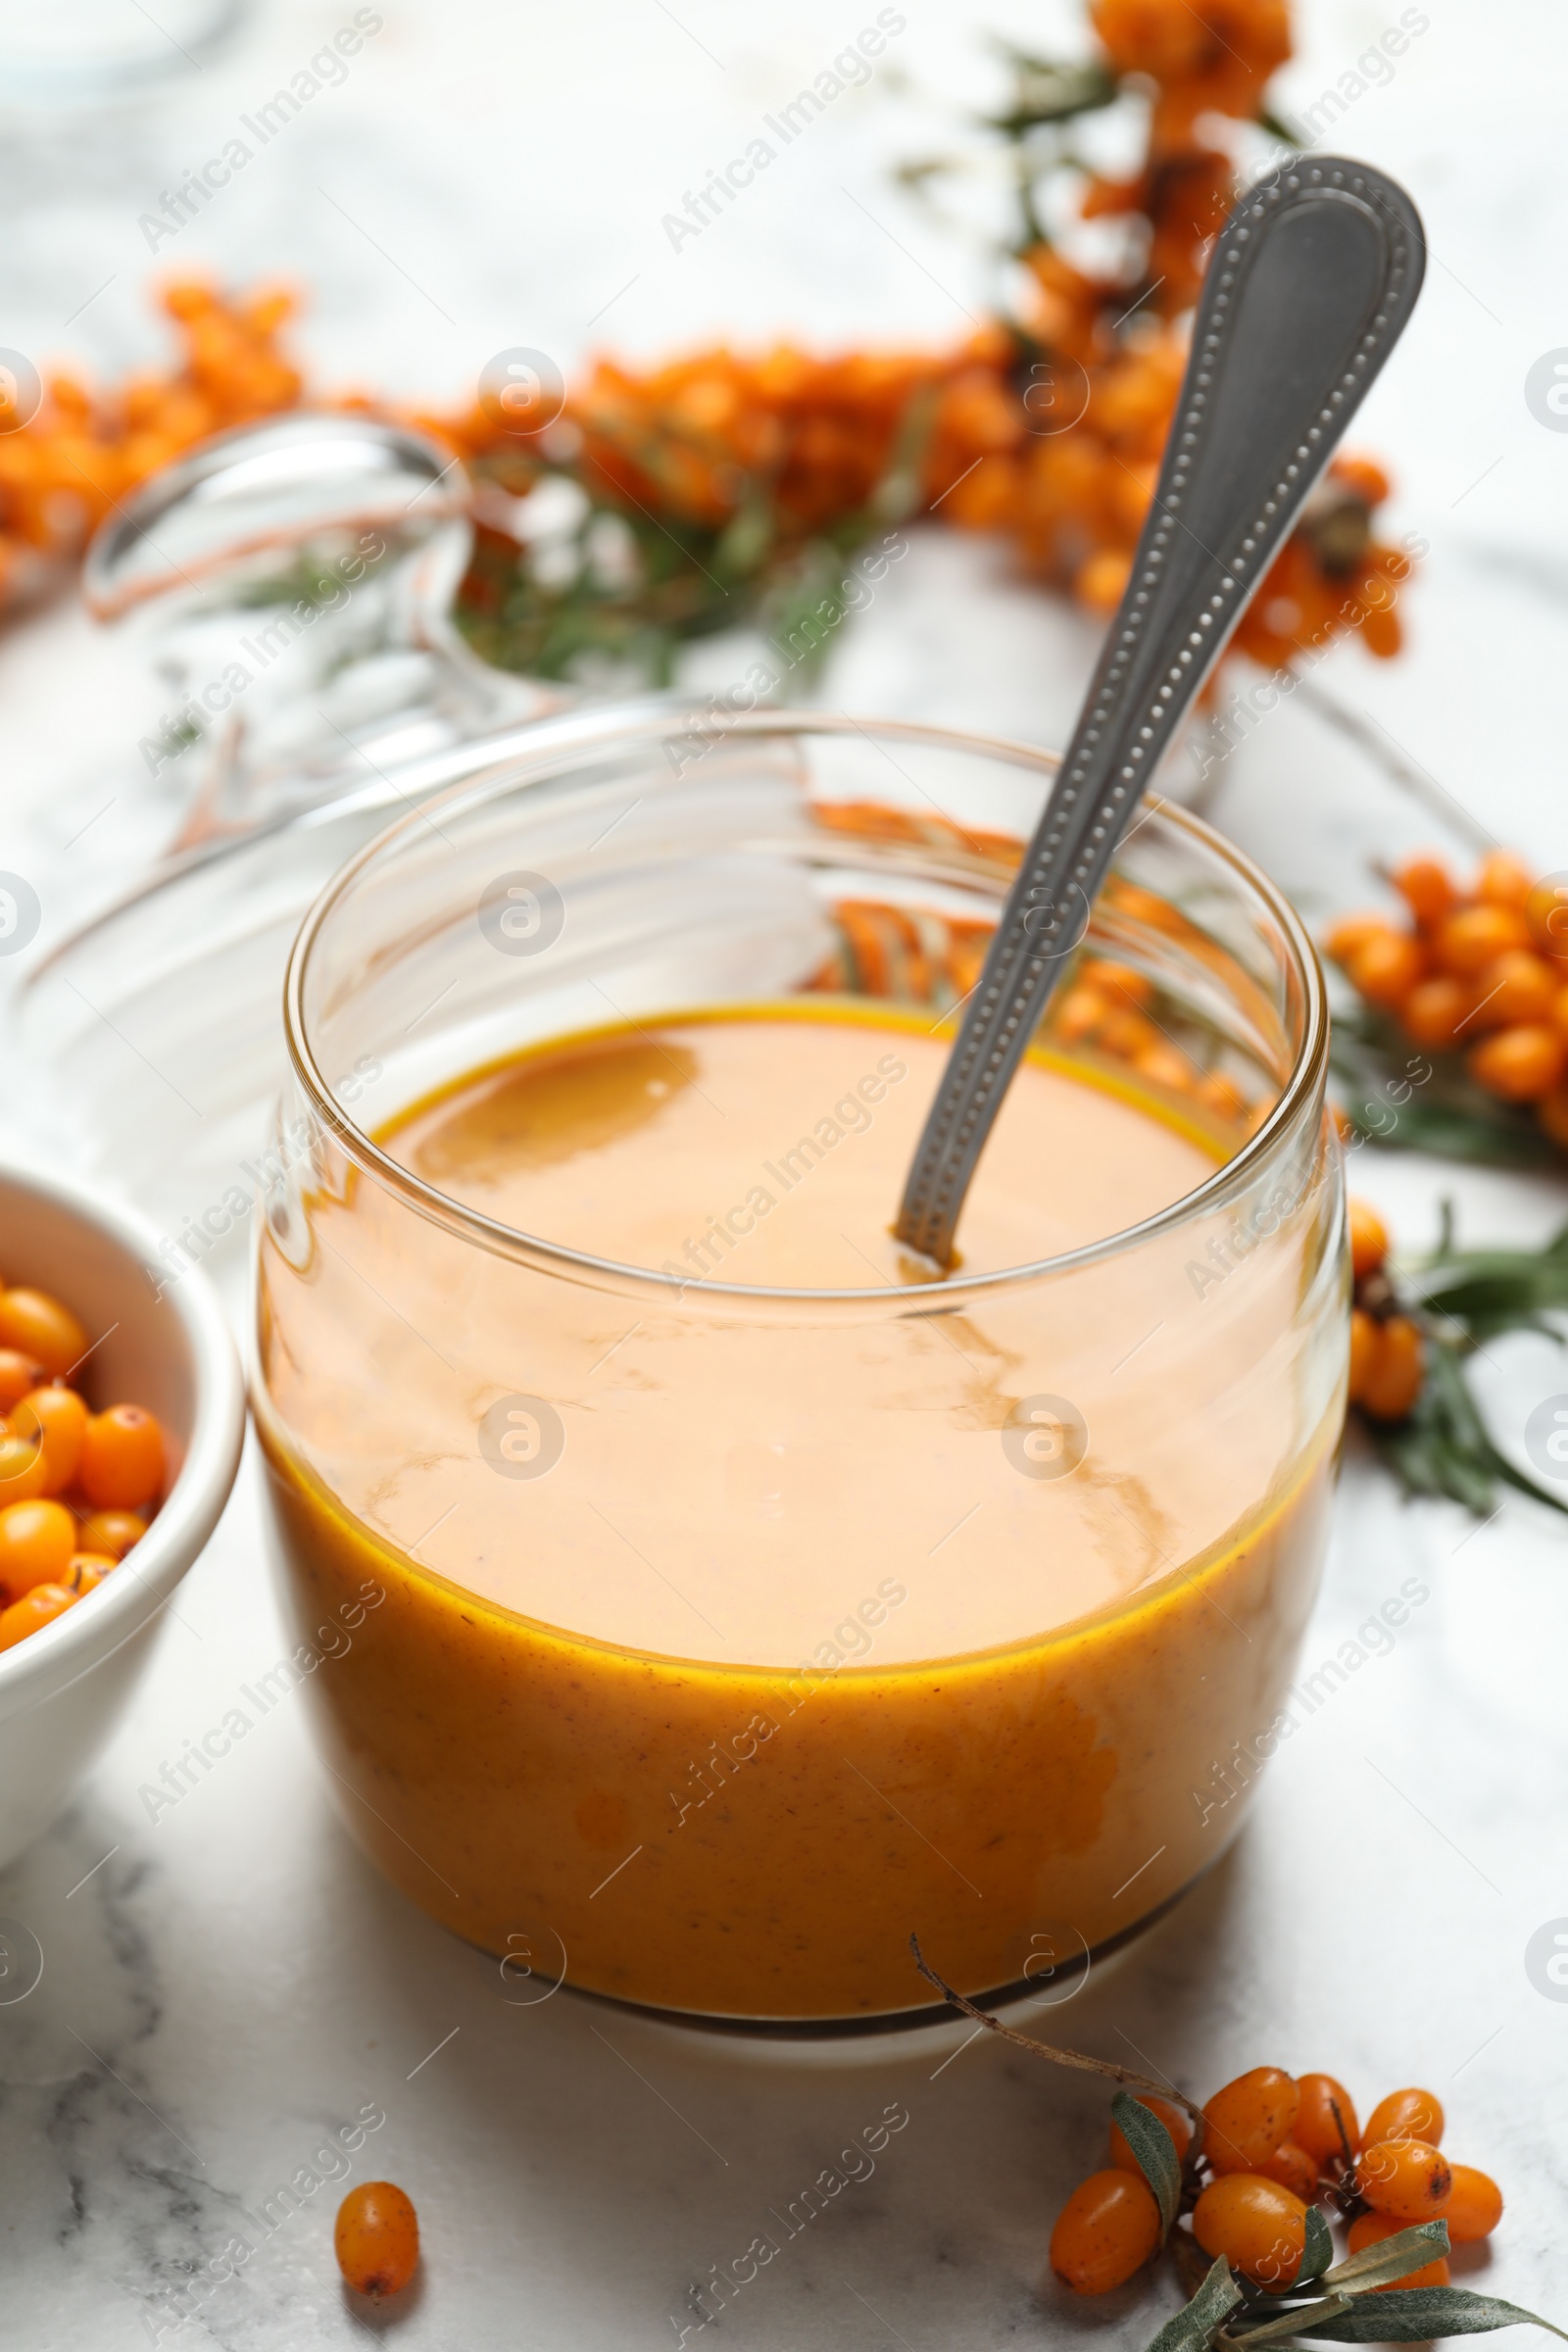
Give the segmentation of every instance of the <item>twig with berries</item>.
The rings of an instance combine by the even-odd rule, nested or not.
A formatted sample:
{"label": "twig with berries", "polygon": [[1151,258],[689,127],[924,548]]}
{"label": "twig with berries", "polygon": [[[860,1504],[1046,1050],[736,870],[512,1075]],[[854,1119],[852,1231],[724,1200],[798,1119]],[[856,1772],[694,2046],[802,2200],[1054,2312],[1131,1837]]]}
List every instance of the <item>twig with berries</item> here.
{"label": "twig with berries", "polygon": [[1497,1486],[1508,1486],[1558,1511],[1568,1512],[1568,1499],[1545,1489],[1505,1457],[1494,1443],[1466,1378],[1465,1362],[1491,1337],[1512,1330],[1533,1330],[1559,1337],[1545,1316],[1568,1305],[1568,1225],[1541,1251],[1504,1250],[1463,1250],[1454,1244],[1451,1205],[1445,1203],[1438,1250],[1398,1276],[1390,1267],[1390,1238],[1382,1219],[1364,1201],[1351,1200],[1349,1215],[1354,1289],[1348,1392],[1379,1452],[1410,1494],[1448,1496],[1484,1518],[1495,1511]]}
{"label": "twig with berries", "polygon": [[[1531,2323],[1568,2339],[1553,2324],[1500,2299],[1450,2286],[1447,2248],[1489,2237],[1502,2217],[1502,2194],[1488,2176],[1443,2155],[1444,2109],[1433,2093],[1413,2088],[1393,2092],[1374,2108],[1363,2131],[1344,2084],[1322,2073],[1294,2078],[1276,2066],[1255,2067],[1219,2089],[1201,2108],[1173,2084],[1160,2091],[1131,2069],[1023,2035],[957,1991],[927,1962],[911,1935],[914,1964],[949,2005],[1013,2043],[1059,2064],[1103,2075],[1122,2085],[1112,2098],[1107,2165],[1074,2189],[1053,2230],[1049,2259],[1058,2279],[1082,2295],[1120,2287],[1167,2245],[1189,2300],[1153,2336],[1148,2352],[1228,2352],[1302,2338],[1341,2343],[1412,2342]],[[1348,2224],[1348,2251],[1338,2262],[1330,2219]]]}

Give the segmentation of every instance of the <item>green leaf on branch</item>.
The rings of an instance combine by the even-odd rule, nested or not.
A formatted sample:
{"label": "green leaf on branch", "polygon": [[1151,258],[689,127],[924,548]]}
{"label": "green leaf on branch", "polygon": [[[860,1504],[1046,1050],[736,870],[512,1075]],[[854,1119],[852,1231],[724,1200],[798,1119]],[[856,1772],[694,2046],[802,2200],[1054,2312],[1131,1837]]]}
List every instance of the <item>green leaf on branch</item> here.
{"label": "green leaf on branch", "polygon": [[1369,1420],[1365,1424],[1380,1454],[1411,1494],[1453,1498],[1481,1518],[1495,1510],[1497,1483],[1508,1485],[1556,1510],[1568,1513],[1568,1503],[1519,1471],[1493,1444],[1465,1379],[1456,1347],[1436,1338],[1428,1348],[1426,1372],[1417,1401],[1403,1421],[1392,1424]]}
{"label": "green leaf on branch", "polygon": [[1321,2278],[1333,2260],[1334,2247],[1331,2234],[1322,2211],[1315,2205],[1309,2205],[1306,2214],[1303,2255],[1296,2282],[1299,2287]]}
{"label": "green leaf on branch", "polygon": [[1244,2298],[1227,2262],[1219,2257],[1188,2304],[1163,2325],[1147,2348],[1147,2352],[1205,2352],[1227,2314]]}
{"label": "green leaf on branch", "polygon": [[1477,1164],[1563,1170],[1563,1154],[1543,1132],[1527,1109],[1501,1102],[1471,1080],[1459,1054],[1417,1054],[1395,1020],[1364,1006],[1335,1013],[1331,1035],[1331,1065],[1343,1088],[1345,1110],[1359,1139],[1390,1149],[1425,1152]]}
{"label": "green leaf on branch", "polygon": [[1173,2140],[1160,2119],[1147,2106],[1123,2089],[1115,2094],[1110,2105],[1113,2118],[1159,2205],[1163,2236],[1168,2236],[1179,2212],[1181,2188],[1181,2165]]}
{"label": "green leaf on branch", "polygon": [[1490,2331],[1517,2325],[1532,2325],[1568,2340],[1568,2333],[1548,2321],[1501,2299],[1458,2288],[1436,2286],[1424,2288],[1395,2289],[1379,2294],[1341,2317],[1311,2328],[1314,2340],[1347,2343],[1420,2342],[1436,2338]]}

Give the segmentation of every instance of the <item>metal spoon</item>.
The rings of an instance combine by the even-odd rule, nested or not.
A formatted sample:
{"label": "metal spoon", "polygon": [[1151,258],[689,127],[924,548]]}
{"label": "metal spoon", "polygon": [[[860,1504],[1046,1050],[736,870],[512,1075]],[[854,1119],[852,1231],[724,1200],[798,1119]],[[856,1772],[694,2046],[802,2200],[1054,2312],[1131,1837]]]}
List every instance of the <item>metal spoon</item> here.
{"label": "metal spoon", "polygon": [[894,1231],[905,1246],[947,1267],[964,1196],[997,1111],[1158,761],[1345,429],[1408,320],[1424,275],[1426,241],[1416,209],[1399,185],[1360,163],[1328,157],[1298,160],[1246,194],[1216,240],[1198,305],[1186,376],[1133,568],[1052,794],[1014,883],[921,1137]]}

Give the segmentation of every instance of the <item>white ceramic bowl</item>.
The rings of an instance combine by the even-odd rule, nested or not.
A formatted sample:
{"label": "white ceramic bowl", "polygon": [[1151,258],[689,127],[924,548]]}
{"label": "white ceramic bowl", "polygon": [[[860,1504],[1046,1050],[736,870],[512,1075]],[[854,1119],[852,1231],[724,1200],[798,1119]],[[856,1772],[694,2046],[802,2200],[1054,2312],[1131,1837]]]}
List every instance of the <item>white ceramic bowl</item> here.
{"label": "white ceramic bowl", "polygon": [[193,1268],[156,1294],[145,1268],[159,1266],[156,1238],[138,1217],[58,1177],[0,1165],[0,1277],[54,1293],[74,1311],[98,1344],[79,1378],[90,1404],[131,1400],[151,1408],[163,1425],[179,1469],[146,1536],[115,1572],[60,1618],[0,1655],[0,1868],[19,1853],[55,1818],[118,1724],[175,1587],[205,1545],[224,1506],[237,1469],[244,1429],[243,1386],[234,1348],[211,1286]]}

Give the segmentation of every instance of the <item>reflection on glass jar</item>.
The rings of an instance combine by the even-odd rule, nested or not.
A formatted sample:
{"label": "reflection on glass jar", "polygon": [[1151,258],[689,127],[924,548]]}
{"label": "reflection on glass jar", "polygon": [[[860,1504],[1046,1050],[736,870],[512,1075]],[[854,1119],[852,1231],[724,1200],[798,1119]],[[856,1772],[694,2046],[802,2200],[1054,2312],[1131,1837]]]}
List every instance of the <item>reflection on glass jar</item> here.
{"label": "reflection on glass jar", "polygon": [[[698,2016],[775,2021],[866,2019],[927,2004],[907,1939],[969,1992],[1039,1984],[1042,1950],[1077,1960],[1155,1913],[1223,1850],[1271,1747],[1317,1576],[1343,1403],[1348,1306],[1341,1179],[1322,1105],[1326,1020],[1313,955],[1289,907],[1237,854],[1182,811],[1156,808],[1132,839],[986,1150],[948,1278],[904,1255],[889,1230],[909,1152],[1053,761],[1044,754],[925,729],[761,713],[705,730],[612,716],[545,765],[512,761],[394,825],[328,887],[296,946],[285,1008],[297,1080],[279,1114],[260,1253],[258,1418],[297,1638],[360,1612],[349,1650],[302,1670],[347,1819],[381,1867],[417,1904],[491,1952],[563,1951],[566,1983]],[[496,926],[497,884],[521,873],[526,954]]]}

